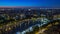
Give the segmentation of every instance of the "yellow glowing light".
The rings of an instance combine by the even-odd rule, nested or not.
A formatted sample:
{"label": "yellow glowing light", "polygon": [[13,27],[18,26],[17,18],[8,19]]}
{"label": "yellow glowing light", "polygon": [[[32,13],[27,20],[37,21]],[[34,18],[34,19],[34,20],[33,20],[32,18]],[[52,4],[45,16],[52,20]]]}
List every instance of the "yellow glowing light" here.
{"label": "yellow glowing light", "polygon": [[14,22],[15,24],[17,23],[15,22]]}
{"label": "yellow glowing light", "polygon": [[34,34],[39,34],[37,32]]}
{"label": "yellow glowing light", "polygon": [[9,24],[5,25],[8,26],[9,26]]}
{"label": "yellow glowing light", "polygon": [[2,29],[2,26],[0,26],[0,29]]}
{"label": "yellow glowing light", "polygon": [[10,26],[9,29],[10,30],[11,30]]}
{"label": "yellow glowing light", "polygon": [[6,31],[8,31],[7,27],[5,30]]}
{"label": "yellow glowing light", "polygon": [[52,26],[52,24],[50,24],[46,27],[48,27]]}
{"label": "yellow glowing light", "polygon": [[55,25],[59,24],[60,23],[56,22]]}
{"label": "yellow glowing light", "polygon": [[36,18],[32,18],[33,22],[36,21]]}

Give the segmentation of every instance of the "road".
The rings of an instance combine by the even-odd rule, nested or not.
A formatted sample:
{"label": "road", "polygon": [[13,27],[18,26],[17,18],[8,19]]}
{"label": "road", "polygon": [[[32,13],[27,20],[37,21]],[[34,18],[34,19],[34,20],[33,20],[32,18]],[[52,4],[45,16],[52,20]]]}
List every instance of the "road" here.
{"label": "road", "polygon": [[[1,31],[6,32],[13,30],[15,28],[16,31],[18,27],[20,28],[21,27],[21,29],[23,29],[23,30],[29,27],[29,26],[35,25],[35,24],[38,24],[38,23],[42,25],[42,24],[45,24],[45,23],[43,23],[41,24],[40,20],[42,19],[38,17],[38,18],[25,19],[25,20],[22,20],[17,22],[11,22],[7,24],[2,26],[2,27],[0,27],[0,29]],[[18,29],[19,30],[19,29]],[[22,30],[21,30],[22,31]]]}

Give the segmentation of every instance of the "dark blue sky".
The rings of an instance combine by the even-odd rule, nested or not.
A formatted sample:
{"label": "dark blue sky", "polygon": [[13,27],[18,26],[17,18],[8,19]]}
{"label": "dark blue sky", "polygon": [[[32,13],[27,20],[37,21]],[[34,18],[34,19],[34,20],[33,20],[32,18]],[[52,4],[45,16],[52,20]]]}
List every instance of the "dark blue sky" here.
{"label": "dark blue sky", "polygon": [[36,6],[37,7],[42,7],[40,6],[45,7],[60,7],[60,0],[0,0],[0,6],[34,6],[32,7]]}

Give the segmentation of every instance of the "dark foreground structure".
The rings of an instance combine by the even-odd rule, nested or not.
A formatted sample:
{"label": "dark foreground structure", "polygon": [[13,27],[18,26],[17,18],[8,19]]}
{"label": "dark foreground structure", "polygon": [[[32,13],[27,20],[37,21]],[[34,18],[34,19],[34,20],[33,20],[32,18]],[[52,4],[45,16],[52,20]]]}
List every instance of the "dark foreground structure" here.
{"label": "dark foreground structure", "polygon": [[0,8],[0,34],[60,34],[60,26],[59,28],[60,24],[60,9],[47,9],[43,8],[45,9],[37,8]]}

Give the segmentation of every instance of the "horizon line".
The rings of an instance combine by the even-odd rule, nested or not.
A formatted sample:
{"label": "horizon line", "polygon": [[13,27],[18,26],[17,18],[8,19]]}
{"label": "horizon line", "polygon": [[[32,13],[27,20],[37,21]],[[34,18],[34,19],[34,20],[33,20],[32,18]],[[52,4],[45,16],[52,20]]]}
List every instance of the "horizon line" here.
{"label": "horizon line", "polygon": [[42,6],[0,6],[0,8],[56,8],[60,9],[60,7],[48,7],[44,6],[46,7]]}

